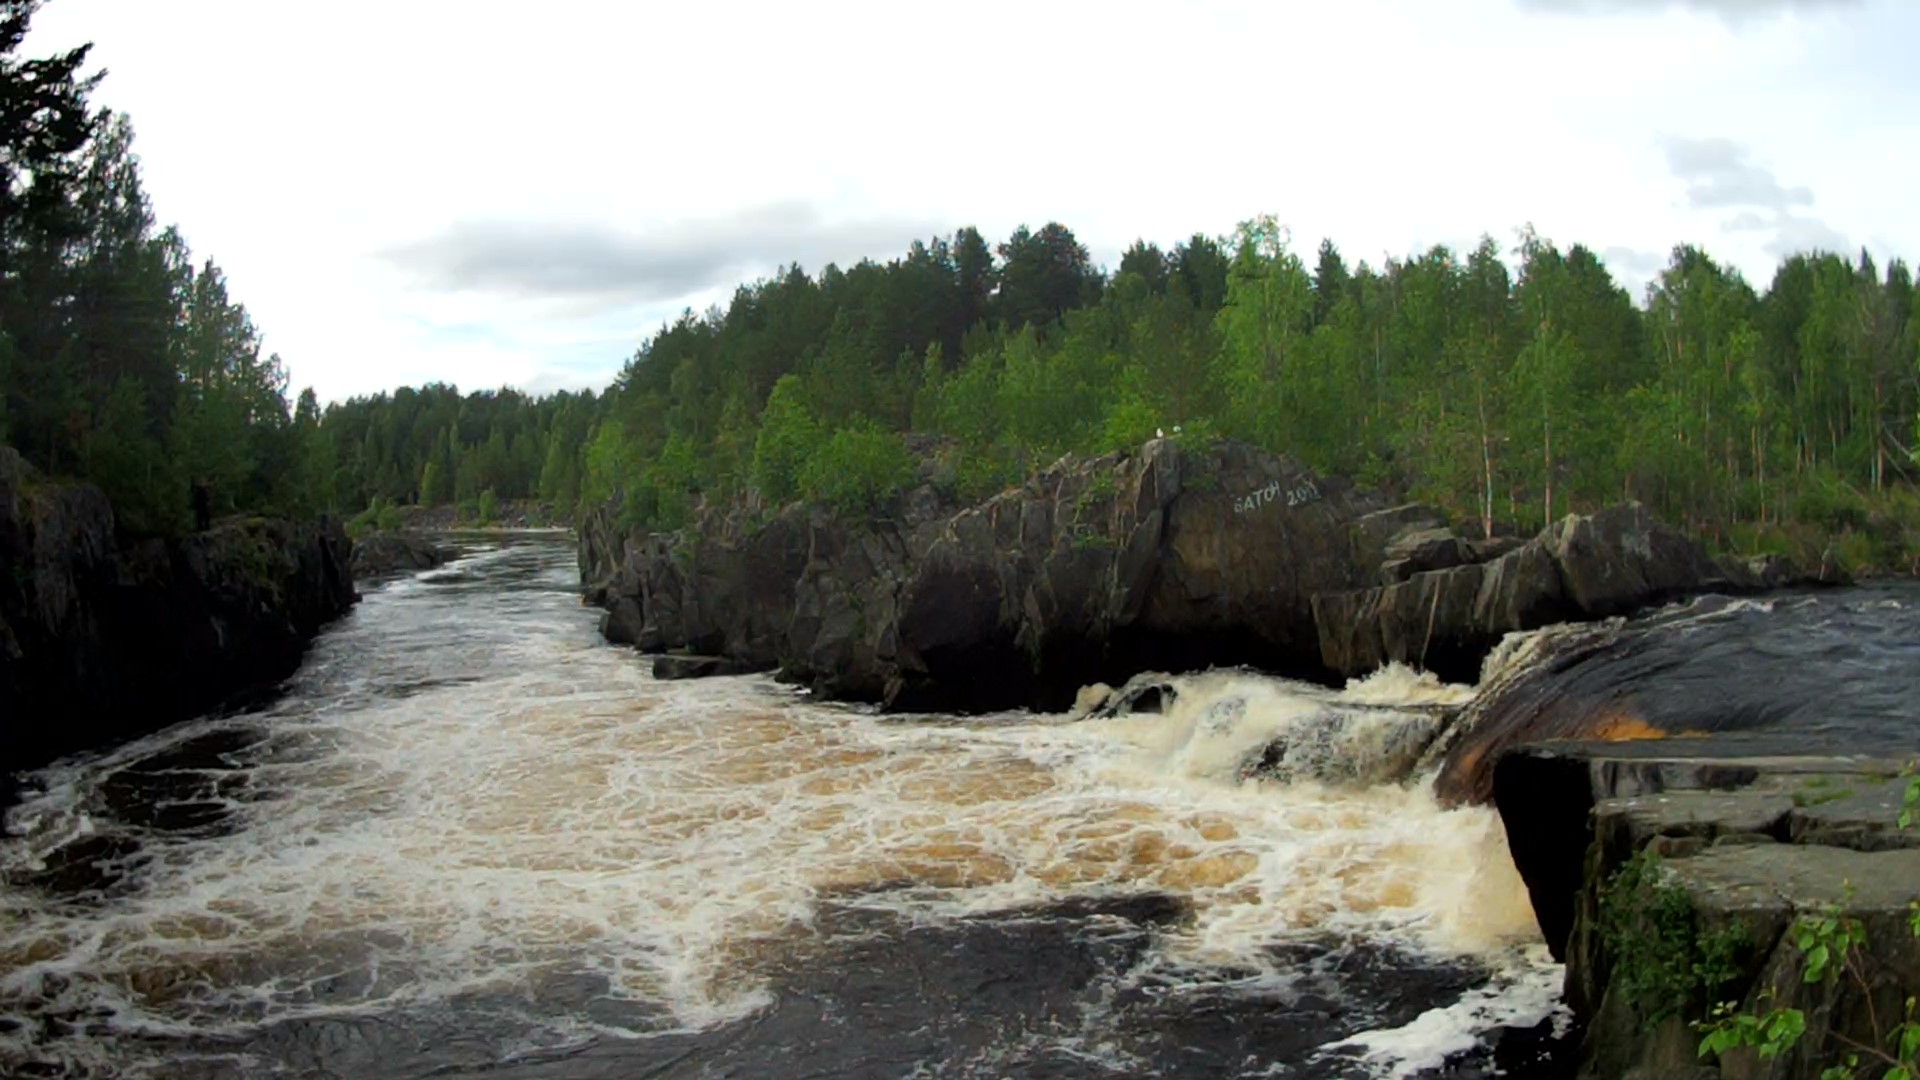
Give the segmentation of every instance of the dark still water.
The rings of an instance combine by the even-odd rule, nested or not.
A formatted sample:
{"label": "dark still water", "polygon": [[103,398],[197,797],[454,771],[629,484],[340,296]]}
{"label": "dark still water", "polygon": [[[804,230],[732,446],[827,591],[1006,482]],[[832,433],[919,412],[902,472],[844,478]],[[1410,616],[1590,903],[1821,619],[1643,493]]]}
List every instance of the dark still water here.
{"label": "dark still water", "polygon": [[552,537],[495,542],[449,567],[384,585],[323,636],[282,700],[260,713],[202,720],[31,776],[0,844],[0,1072],[8,1075],[625,1077],[630,1076],[1302,1076],[1481,1075],[1527,1040],[1490,1031],[1552,1026],[1558,984],[1490,809],[1442,810],[1426,782],[1374,785],[1244,779],[1247,763],[1287,731],[1337,711],[1342,753],[1357,754],[1471,692],[1393,669],[1339,692],[1231,673],[1188,677],[1168,714],[1085,720],[1030,715],[901,721],[818,704],[761,678],[655,684],[632,652],[603,645],[575,594],[571,546]]}

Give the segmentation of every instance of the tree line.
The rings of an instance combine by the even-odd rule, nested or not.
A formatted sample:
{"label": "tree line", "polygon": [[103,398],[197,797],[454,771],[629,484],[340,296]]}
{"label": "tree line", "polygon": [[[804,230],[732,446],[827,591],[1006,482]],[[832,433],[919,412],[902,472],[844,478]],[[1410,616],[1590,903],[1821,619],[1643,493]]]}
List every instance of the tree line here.
{"label": "tree line", "polygon": [[277,355],[263,354],[261,336],[243,306],[230,298],[223,273],[212,260],[196,261],[178,230],[158,226],[140,178],[129,119],[95,107],[90,99],[101,75],[84,73],[89,46],[38,59],[18,56],[39,0],[0,0],[0,437],[48,473],[91,478],[112,497],[121,526],[133,532],[170,532],[190,524],[188,488],[200,484],[212,511],[261,508],[301,511],[313,508],[306,442],[319,425],[319,408],[310,393],[290,408],[284,367]]}
{"label": "tree line", "polygon": [[1537,527],[1561,514],[1632,497],[1727,547],[1764,547],[1793,525],[1853,533],[1883,518],[1920,526],[1912,504],[1918,354],[1911,274],[1904,263],[1808,252],[1784,260],[1764,293],[1696,247],[1679,246],[1637,305],[1593,251],[1520,229],[1505,250],[1489,236],[1465,254],[1441,246],[1378,266],[1350,264],[1329,240],[1306,262],[1273,217],[1259,217],[1222,239],[1199,235],[1168,250],[1137,242],[1108,274],[1059,223],[990,247],[975,229],[913,245],[903,257],[808,275],[797,267],[738,289],[725,309],[684,314],[645,342],[601,401],[583,459],[583,496],[617,501],[636,526],[675,527],[701,500],[817,498],[871,511],[916,473],[903,434],[940,434],[938,478],[966,498],[991,492],[1064,453],[1133,448],[1160,430],[1245,440],[1333,472],[1442,505],[1482,528]]}

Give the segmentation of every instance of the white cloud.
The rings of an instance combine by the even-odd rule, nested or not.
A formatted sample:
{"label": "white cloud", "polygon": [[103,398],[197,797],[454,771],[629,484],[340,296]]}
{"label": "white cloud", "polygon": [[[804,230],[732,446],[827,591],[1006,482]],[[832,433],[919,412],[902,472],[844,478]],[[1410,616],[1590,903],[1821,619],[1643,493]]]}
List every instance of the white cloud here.
{"label": "white cloud", "polygon": [[1116,253],[1138,236],[1167,244],[1272,210],[1306,249],[1331,235],[1349,258],[1374,261],[1439,241],[1463,246],[1530,221],[1560,243],[1648,253],[1695,241],[1765,282],[1781,230],[1723,231],[1729,208],[1693,205],[1668,156],[1674,136],[1725,138],[1771,169],[1796,215],[1798,189],[1818,194],[1819,223],[1838,233],[1920,248],[1920,217],[1903,194],[1920,161],[1914,73],[1886,43],[1914,40],[1920,13],[1898,3],[1832,4],[1819,18],[1719,19],[1705,0],[1606,19],[1543,14],[1556,0],[1317,4],[980,3],[936,8],[882,2],[645,4],[343,0],[321,8],[242,0],[53,0],[30,47],[91,39],[109,75],[99,100],[132,113],[156,211],[220,264],[294,374],[329,398],[437,377],[471,387],[608,377],[662,320],[727,296],[732,280],[785,262],[898,256],[909,237],[974,223],[994,239],[1021,223],[1066,222],[1094,252]]}

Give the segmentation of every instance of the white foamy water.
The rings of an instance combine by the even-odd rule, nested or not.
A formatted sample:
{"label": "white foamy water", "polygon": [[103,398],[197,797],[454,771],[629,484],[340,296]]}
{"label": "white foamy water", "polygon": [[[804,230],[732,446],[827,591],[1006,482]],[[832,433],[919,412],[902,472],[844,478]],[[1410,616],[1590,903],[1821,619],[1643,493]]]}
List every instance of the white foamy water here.
{"label": "white foamy water", "polygon": [[[1359,1040],[1379,1072],[1402,1071],[1481,1027],[1541,1009],[1538,988],[1554,977],[1492,810],[1440,808],[1424,782],[1380,783],[1363,763],[1414,761],[1444,707],[1471,694],[1395,668],[1339,692],[1224,672],[1185,678],[1168,713],[1087,720],[1033,716],[900,720],[815,703],[760,678],[654,683],[632,652],[605,646],[566,589],[571,569],[550,549],[508,548],[375,593],[323,639],[287,698],[263,715],[197,722],[37,776],[0,852],[0,1011],[27,1018],[0,1033],[0,1069],[32,1060],[120,1074],[155,1064],[129,1035],[240,1036],[277,1022],[524,996],[535,1044],[711,1027],[767,1006],[770,971],[809,952],[827,900],[937,921],[1076,897],[1165,892],[1186,900],[1193,915],[1159,937],[1151,964],[1159,979],[1229,968],[1240,981],[1290,977],[1274,948],[1298,941],[1362,939],[1505,972],[1484,995],[1422,1028]],[[210,789],[219,827],[179,830],[126,811],[129,777],[170,792]],[[544,986],[590,978],[606,999],[635,1006],[614,1018],[538,1008]],[[111,880],[48,888],[44,876],[79,844],[96,844]],[[168,757],[168,750],[218,742],[219,753]]]}

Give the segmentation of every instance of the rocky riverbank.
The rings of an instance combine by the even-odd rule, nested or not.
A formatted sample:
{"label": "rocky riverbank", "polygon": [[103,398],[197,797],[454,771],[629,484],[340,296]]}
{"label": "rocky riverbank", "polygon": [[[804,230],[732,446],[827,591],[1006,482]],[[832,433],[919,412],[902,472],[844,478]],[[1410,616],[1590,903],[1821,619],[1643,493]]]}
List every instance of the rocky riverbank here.
{"label": "rocky riverbank", "polygon": [[[1578,1055],[1581,1077],[1809,1077],[1855,1053],[1874,1076],[1886,1068],[1877,1053],[1898,1054],[1898,1028],[1920,986],[1920,830],[1897,827],[1907,789],[1901,758],[1848,754],[1804,738],[1772,734],[1620,743],[1542,742],[1503,755],[1493,773],[1493,795],[1549,945],[1567,964],[1566,999],[1583,1034]],[[1763,1059],[1752,1046],[1702,1056],[1699,1024],[1712,1022],[1724,1002],[1721,1016],[1763,1017],[1797,1009],[1806,1030],[1785,1052]],[[1848,940],[1814,936],[1826,920]],[[1829,960],[1823,972],[1811,954],[1816,945]]]}
{"label": "rocky riverbank", "polygon": [[313,634],[355,602],[348,541],[338,521],[299,522],[253,517],[227,519],[206,532],[170,539],[121,540],[107,498],[92,485],[52,482],[39,475],[10,448],[0,447],[0,560],[9,571],[0,581],[0,714],[6,750],[0,760],[0,802],[5,802],[13,774],[69,752],[133,737],[272,686],[292,673]]}
{"label": "rocky riverbank", "polygon": [[1468,682],[1502,635],[1571,619],[1599,618],[1700,591],[1747,592],[1839,577],[1831,568],[1807,575],[1780,560],[1718,560],[1635,504],[1566,519],[1530,540],[1460,538],[1431,507],[1392,504],[1385,496],[1241,444],[1159,439],[1132,453],[1065,458],[1022,485],[972,506],[959,506],[929,483],[912,490],[884,517],[853,521],[797,504],[766,516],[740,507],[710,510],[677,534],[625,534],[605,510],[590,514],[579,530],[582,582],[589,600],[606,608],[605,636],[650,652],[674,650],[722,658],[734,669],[774,670],[827,696],[874,701],[899,710],[982,710],[1024,705],[1059,710],[1086,684],[1121,681],[1137,672],[1239,664],[1329,682],[1399,659]]}

